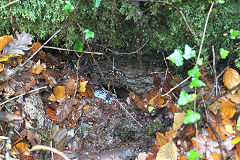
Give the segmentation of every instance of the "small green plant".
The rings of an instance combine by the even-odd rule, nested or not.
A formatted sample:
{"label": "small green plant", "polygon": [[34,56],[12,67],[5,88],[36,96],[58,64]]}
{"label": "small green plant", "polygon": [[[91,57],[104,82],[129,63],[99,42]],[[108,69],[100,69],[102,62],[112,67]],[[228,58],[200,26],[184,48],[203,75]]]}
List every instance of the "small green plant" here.
{"label": "small green plant", "polygon": [[202,155],[203,157],[203,155],[199,153],[194,151],[195,150],[191,150],[188,152],[187,153],[188,160],[194,160],[201,157]]}

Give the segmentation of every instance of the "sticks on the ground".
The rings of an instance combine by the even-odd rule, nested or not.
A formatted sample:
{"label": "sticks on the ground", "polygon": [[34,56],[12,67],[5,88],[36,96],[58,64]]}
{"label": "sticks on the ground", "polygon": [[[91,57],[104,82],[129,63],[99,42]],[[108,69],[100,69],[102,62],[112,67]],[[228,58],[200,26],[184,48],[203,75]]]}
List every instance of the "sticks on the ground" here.
{"label": "sticks on the ground", "polygon": [[37,146],[33,146],[30,150],[30,151],[43,150],[47,150],[59,155],[60,156],[66,160],[70,160],[70,158],[69,158],[62,152],[61,152],[54,148],[46,146],[40,145],[35,145]]}

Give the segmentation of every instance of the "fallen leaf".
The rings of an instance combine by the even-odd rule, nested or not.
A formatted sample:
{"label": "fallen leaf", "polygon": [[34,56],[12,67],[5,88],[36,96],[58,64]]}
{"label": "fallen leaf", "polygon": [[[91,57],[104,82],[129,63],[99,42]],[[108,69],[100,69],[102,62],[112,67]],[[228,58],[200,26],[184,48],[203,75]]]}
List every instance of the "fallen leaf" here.
{"label": "fallen leaf", "polygon": [[37,42],[33,44],[31,50],[34,54],[39,48],[40,48],[42,44],[39,42]]}
{"label": "fallen leaf", "polygon": [[26,54],[22,51],[25,50],[23,51],[28,50],[31,48],[27,45],[31,45],[32,43],[32,37],[29,33],[25,33],[25,31],[23,31],[20,35],[17,31],[16,34],[16,36],[17,38],[9,42],[7,46],[3,49],[3,54],[8,55],[12,55],[10,54],[14,55],[16,54],[21,55]]}
{"label": "fallen leaf", "polygon": [[159,95],[156,95],[148,101],[148,105],[149,105],[155,108],[160,107],[164,104],[164,100],[162,96],[158,94]]}
{"label": "fallen leaf", "polygon": [[214,113],[216,115],[221,106],[222,103],[218,101],[215,101],[215,102],[208,106],[208,109]]}
{"label": "fallen leaf", "polygon": [[233,117],[236,112],[236,108],[234,104],[230,102],[222,102],[220,109],[220,114],[221,114],[223,119],[229,119]]}
{"label": "fallen leaf", "polygon": [[68,96],[72,96],[77,89],[77,84],[75,79],[71,78],[69,78],[66,83],[66,95]]}
{"label": "fallen leaf", "polygon": [[80,92],[85,92],[86,90],[86,86],[88,82],[89,81],[82,81],[81,83],[80,81],[80,86],[78,90]]}
{"label": "fallen leaf", "polygon": [[236,94],[231,94],[231,93],[226,95],[227,98],[231,100],[231,101],[235,103],[240,104],[240,92]]}
{"label": "fallen leaf", "polygon": [[12,40],[14,40],[14,38],[13,37],[9,35],[5,35],[5,36],[0,37],[0,52],[4,49],[7,44]]}
{"label": "fallen leaf", "polygon": [[78,100],[76,99],[72,99],[68,101],[60,106],[56,109],[56,121],[61,122],[62,122],[66,119],[64,118],[67,118],[69,114],[72,110],[72,106],[77,104],[78,102]]}
{"label": "fallen leaf", "polygon": [[4,64],[0,63],[0,72],[4,71],[3,70],[3,65]]}
{"label": "fallen leaf", "polygon": [[65,95],[65,86],[56,86],[53,90],[53,92],[57,100],[61,98]]}
{"label": "fallen leaf", "polygon": [[177,160],[178,150],[174,142],[170,142],[166,144],[160,148],[157,154],[156,160]]}
{"label": "fallen leaf", "polygon": [[44,63],[40,64],[40,59],[32,68],[32,73],[39,74],[46,68],[46,64]]}
{"label": "fallen leaf", "polygon": [[[223,76],[223,82],[227,89],[231,89],[240,83],[240,77],[239,73],[235,70],[231,68],[228,68],[225,72]],[[237,90],[238,89],[234,90],[230,93],[234,94]]]}
{"label": "fallen leaf", "polygon": [[159,87],[161,83],[161,77],[157,76],[155,76],[153,82],[153,83],[155,87]]}
{"label": "fallen leaf", "polygon": [[171,142],[171,136],[170,138],[165,136],[163,133],[157,132],[156,131],[157,144],[160,148],[166,144],[170,142]]}

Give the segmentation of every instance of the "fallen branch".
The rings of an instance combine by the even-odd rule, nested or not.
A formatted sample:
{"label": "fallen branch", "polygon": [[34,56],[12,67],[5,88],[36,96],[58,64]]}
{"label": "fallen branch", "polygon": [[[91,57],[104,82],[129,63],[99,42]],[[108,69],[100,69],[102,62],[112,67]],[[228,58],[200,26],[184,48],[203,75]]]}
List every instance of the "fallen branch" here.
{"label": "fallen branch", "polygon": [[[81,53],[77,50],[74,50],[61,48],[48,46],[43,46],[43,48],[53,49],[58,50],[65,51],[74,52],[78,52]],[[100,55],[104,55],[104,53],[98,52],[93,52],[85,51],[80,52],[83,53],[91,54]]]}
{"label": "fallen branch", "polygon": [[66,160],[70,160],[70,158],[69,158],[62,152],[61,152],[54,148],[46,146],[40,145],[35,145],[37,146],[33,146],[30,150],[30,151],[43,150],[47,150],[59,155],[60,156]]}
{"label": "fallen branch", "polygon": [[[41,89],[47,88],[47,86],[43,86],[45,87],[41,87],[30,91],[26,93],[23,93],[14,97],[7,100],[1,103],[0,102],[0,106],[2,106],[2,105],[7,103],[22,96],[28,94],[32,93]],[[1,108],[2,108],[3,107],[1,107]]]}
{"label": "fallen branch", "polygon": [[19,1],[20,0],[16,0],[14,1],[9,3],[1,7],[0,8],[1,9],[2,9],[11,5]]}

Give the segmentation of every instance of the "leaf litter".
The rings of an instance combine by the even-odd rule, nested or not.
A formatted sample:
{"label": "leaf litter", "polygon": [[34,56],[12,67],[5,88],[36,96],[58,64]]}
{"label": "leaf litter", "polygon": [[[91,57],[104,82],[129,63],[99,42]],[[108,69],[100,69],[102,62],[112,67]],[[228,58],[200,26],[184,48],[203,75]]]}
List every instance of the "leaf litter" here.
{"label": "leaf litter", "polygon": [[[212,159],[219,160],[223,155],[224,159],[229,158],[229,152],[234,156],[239,158],[240,143],[239,132],[240,128],[239,107],[239,94],[236,90],[209,105],[209,111],[210,121],[215,130],[221,137],[216,138],[215,134],[204,118],[201,118],[196,131],[196,126],[186,123],[184,108],[182,108],[177,104],[177,100],[174,95],[179,95],[180,91],[176,90],[167,95],[163,95],[173,87],[171,81],[174,81],[174,77],[168,77],[168,81],[162,83],[161,77],[157,76],[153,79],[154,88],[142,95],[130,92],[128,98],[119,99],[116,95],[101,86],[95,86],[94,79],[87,77],[87,73],[78,73],[67,63],[60,65],[55,58],[51,58],[50,54],[40,50],[40,54],[23,69],[17,72],[8,80],[0,82],[2,101],[6,101],[12,97],[19,96],[16,100],[13,100],[1,106],[0,119],[4,121],[1,125],[0,133],[5,136],[7,125],[10,121],[14,124],[15,132],[20,134],[13,134],[11,138],[12,145],[11,152],[16,153],[16,157],[22,159],[41,159],[38,152],[30,152],[31,146],[53,143],[53,146],[62,151],[70,158],[85,159],[106,159],[113,157],[116,159],[142,159],[146,160],[155,159],[159,160],[164,159],[183,160],[196,151],[201,158]],[[22,60],[24,60],[27,52],[31,53],[36,52],[41,45],[39,42],[35,43],[30,47],[32,43],[32,38],[30,34],[23,32],[20,35],[18,32],[15,40],[12,36],[4,36],[0,37],[1,60],[1,76],[8,76],[15,65],[20,65]],[[240,82],[240,76],[236,70],[230,68],[225,71],[223,78],[223,82],[227,89],[231,89]],[[138,121],[145,127],[141,127],[122,109],[122,105]],[[42,87],[47,85],[47,88],[36,91],[33,96],[29,95],[29,91]],[[214,86],[210,80],[205,87],[208,92]],[[218,138],[222,139],[225,148],[221,148]],[[200,93],[199,91],[192,99],[192,104]],[[30,110],[30,104],[34,108],[32,113]],[[20,54],[24,56],[19,59]],[[42,126],[38,124],[42,121]],[[2,141],[3,145],[6,143]]]}

